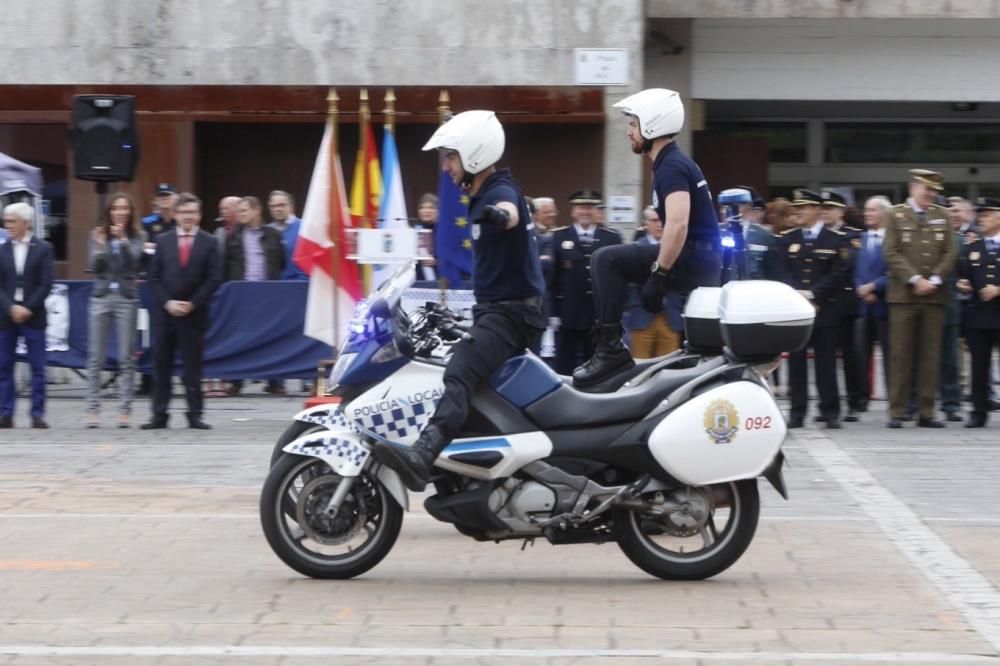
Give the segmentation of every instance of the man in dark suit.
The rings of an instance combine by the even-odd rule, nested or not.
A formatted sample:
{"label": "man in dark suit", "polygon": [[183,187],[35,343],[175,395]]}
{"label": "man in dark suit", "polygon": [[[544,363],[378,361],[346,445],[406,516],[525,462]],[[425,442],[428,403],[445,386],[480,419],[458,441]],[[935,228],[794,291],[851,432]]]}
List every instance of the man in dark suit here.
{"label": "man in dark suit", "polygon": [[881,353],[884,380],[888,386],[889,369],[888,308],[886,302],[886,290],[888,278],[888,268],[882,252],[885,231],[884,226],[891,204],[888,199],[881,197],[870,197],[864,205],[864,217],[867,230],[860,235],[853,281],[855,292],[860,300],[859,315],[855,325],[857,346],[859,354],[858,366],[861,370],[863,403],[866,407],[871,397],[872,362],[874,343],[878,342]]}
{"label": "man in dark suit", "polygon": [[556,336],[556,371],[563,375],[570,375],[576,367],[594,355],[594,342],[591,332],[595,318],[591,264],[591,256],[601,247],[622,244],[621,236],[615,231],[596,224],[597,207],[602,201],[600,191],[586,189],[575,192],[570,198],[573,225],[554,230],[552,236],[552,250],[553,254],[551,291],[554,295],[555,315],[558,320]]}
{"label": "man in dark suit", "polygon": [[817,193],[802,189],[796,191],[792,204],[797,210],[798,227],[788,230],[776,238],[773,252],[769,254],[770,267],[767,273],[796,289],[815,306],[816,316],[811,338],[806,348],[789,355],[789,388],[791,404],[788,428],[802,428],[808,405],[808,387],[807,350],[810,346],[814,352],[815,376],[820,399],[820,415],[825,419],[827,428],[841,429],[839,399],[836,371],[836,344],[841,312],[839,297],[849,265],[849,246],[845,233],[828,228],[818,216],[824,199]]}
{"label": "man in dark suit", "polygon": [[188,409],[187,416],[190,428],[207,429],[211,427],[202,420],[203,411],[201,385],[205,333],[209,326],[209,306],[211,298],[221,280],[217,241],[208,233],[199,229],[201,218],[201,202],[194,194],[184,193],[178,196],[174,209],[177,228],[164,233],[158,238],[150,272],[149,284],[157,307],[153,308],[154,356],[154,380],[151,421],[141,427],[146,430],[167,428],[174,354],[179,349],[182,362]]}
{"label": "man in dark suit", "polygon": [[49,243],[34,236],[31,232],[36,211],[26,203],[15,203],[4,207],[3,218],[9,237],[0,247],[0,428],[12,428],[16,397],[14,371],[17,338],[23,336],[26,344],[32,379],[32,397],[31,406],[32,428],[49,428],[44,418],[46,391],[46,316],[45,301],[51,290],[53,278],[53,251]]}

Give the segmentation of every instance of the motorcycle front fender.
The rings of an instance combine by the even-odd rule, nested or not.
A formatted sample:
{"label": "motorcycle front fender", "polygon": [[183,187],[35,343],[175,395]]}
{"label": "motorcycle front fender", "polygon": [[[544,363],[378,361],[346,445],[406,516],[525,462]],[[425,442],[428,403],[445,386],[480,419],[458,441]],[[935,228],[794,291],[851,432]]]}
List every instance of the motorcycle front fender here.
{"label": "motorcycle front fender", "polygon": [[[291,442],[282,449],[286,453],[316,458],[323,461],[337,474],[343,477],[358,477],[366,466],[372,463],[369,445],[362,441],[359,435],[353,431],[331,430],[309,433]],[[395,471],[383,465],[378,465],[375,475],[393,498],[404,510],[409,510],[406,488]]]}

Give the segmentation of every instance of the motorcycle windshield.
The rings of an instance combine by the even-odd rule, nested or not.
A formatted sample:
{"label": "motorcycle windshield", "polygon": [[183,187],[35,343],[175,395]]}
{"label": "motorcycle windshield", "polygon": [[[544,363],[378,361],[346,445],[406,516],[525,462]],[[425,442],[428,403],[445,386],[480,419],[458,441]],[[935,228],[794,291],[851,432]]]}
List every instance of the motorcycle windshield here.
{"label": "motorcycle windshield", "polygon": [[405,291],[412,286],[416,278],[415,261],[410,261],[403,264],[373,292],[366,298],[358,302],[351,320],[349,335],[341,352],[345,352],[358,343],[358,337],[390,332],[384,329],[391,325],[393,311],[400,302]]}

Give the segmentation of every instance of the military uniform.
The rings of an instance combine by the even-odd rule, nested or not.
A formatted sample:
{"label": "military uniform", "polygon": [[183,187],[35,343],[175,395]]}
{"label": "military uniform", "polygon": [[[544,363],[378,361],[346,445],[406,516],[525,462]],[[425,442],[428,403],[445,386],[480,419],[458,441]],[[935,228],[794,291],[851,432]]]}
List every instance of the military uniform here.
{"label": "military uniform", "polygon": [[556,333],[556,372],[565,375],[572,374],[573,369],[591,357],[594,352],[594,342],[591,333],[595,315],[591,266],[591,257],[599,248],[622,244],[621,236],[615,231],[595,224],[584,232],[578,225],[555,229],[552,234],[552,268],[551,291],[554,298],[554,315],[560,319],[559,329]]}
{"label": "military uniform", "polygon": [[[744,227],[744,254],[742,270],[742,279],[771,279],[767,272],[767,257],[774,243],[774,239],[770,230],[758,223],[753,222]],[[766,207],[763,199],[754,188],[744,185],[737,186],[750,192],[752,196],[752,209],[756,211],[763,211]]]}
{"label": "military uniform", "polygon": [[[918,370],[918,404],[921,427],[939,427],[944,425],[934,419],[934,402],[937,389],[943,324],[945,320],[945,307],[950,297],[945,281],[955,268],[957,251],[950,222],[944,209],[931,203],[927,210],[917,211],[912,199],[889,210],[883,253],[890,272],[887,298],[890,308],[890,343],[891,353],[889,386],[890,408],[890,427],[898,428],[906,412],[908,392],[915,357],[919,359]],[[943,188],[941,174],[924,170],[912,170],[916,181],[938,190]],[[913,290],[913,282],[922,277],[937,285],[937,291],[927,295],[917,295]]]}
{"label": "military uniform", "polygon": [[[989,378],[993,349],[1000,346],[1000,296],[985,302],[978,292],[986,286],[1000,286],[1000,238],[996,235],[991,238],[977,238],[966,241],[962,249],[958,265],[959,278],[969,280],[973,289],[969,303],[963,314],[963,322],[967,342],[971,355],[973,408],[966,425],[970,427],[980,427],[986,424],[989,411]],[[978,202],[980,210],[1000,210],[1000,199],[981,198]]]}
{"label": "military uniform", "polygon": [[[792,228],[774,237],[774,250],[769,256],[769,275],[808,295],[817,310],[812,335],[806,349],[791,353],[789,361],[789,386],[791,401],[789,423],[790,427],[801,427],[808,408],[808,385],[807,350],[810,346],[814,352],[815,376],[820,400],[819,407],[821,414],[829,424],[839,423],[840,408],[836,372],[836,345],[838,328],[841,318],[839,295],[849,259],[845,234],[823,227],[812,237],[813,229]],[[808,198],[815,194],[800,190],[797,200],[817,204]]]}
{"label": "military uniform", "polygon": [[771,279],[767,272],[767,257],[773,246],[775,239],[768,229],[759,224],[753,223],[746,228],[745,237],[746,279]]}

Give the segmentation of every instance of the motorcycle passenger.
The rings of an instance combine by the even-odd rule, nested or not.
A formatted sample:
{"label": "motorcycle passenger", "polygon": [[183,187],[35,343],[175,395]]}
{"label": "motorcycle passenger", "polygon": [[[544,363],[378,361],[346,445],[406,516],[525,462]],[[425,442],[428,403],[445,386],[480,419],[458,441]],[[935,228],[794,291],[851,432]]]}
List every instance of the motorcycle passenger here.
{"label": "motorcycle passenger", "polygon": [[629,283],[645,283],[641,290],[641,307],[654,314],[663,311],[664,296],[668,291],[684,296],[699,286],[719,286],[721,274],[721,244],[718,222],[709,187],[698,165],[679,148],[673,139],[684,123],[684,107],[677,92],[665,89],[647,89],[616,103],[628,119],[627,135],[634,153],[647,155],[652,162],[653,176],[652,204],[664,225],[660,245],[631,244],[602,248],[595,253],[592,265],[598,346],[593,358],[573,372],[574,384],[581,387],[593,386],[613,373],[634,366],[634,361],[622,341],[622,315]]}
{"label": "motorcycle passenger", "polygon": [[455,345],[444,374],[444,394],[428,424],[412,447],[388,442],[378,442],[373,449],[374,458],[399,473],[404,484],[413,491],[423,490],[429,481],[435,460],[451,439],[457,435],[468,417],[470,400],[476,388],[509,359],[529,348],[537,348],[547,323],[541,309],[544,284],[534,227],[524,196],[508,169],[497,169],[495,165],[503,154],[505,139],[504,130],[493,112],[478,110],[460,113],[440,127],[422,149],[440,151],[443,169],[469,196],[469,215],[475,260],[473,282],[476,305],[473,309],[473,326],[466,337]]}

